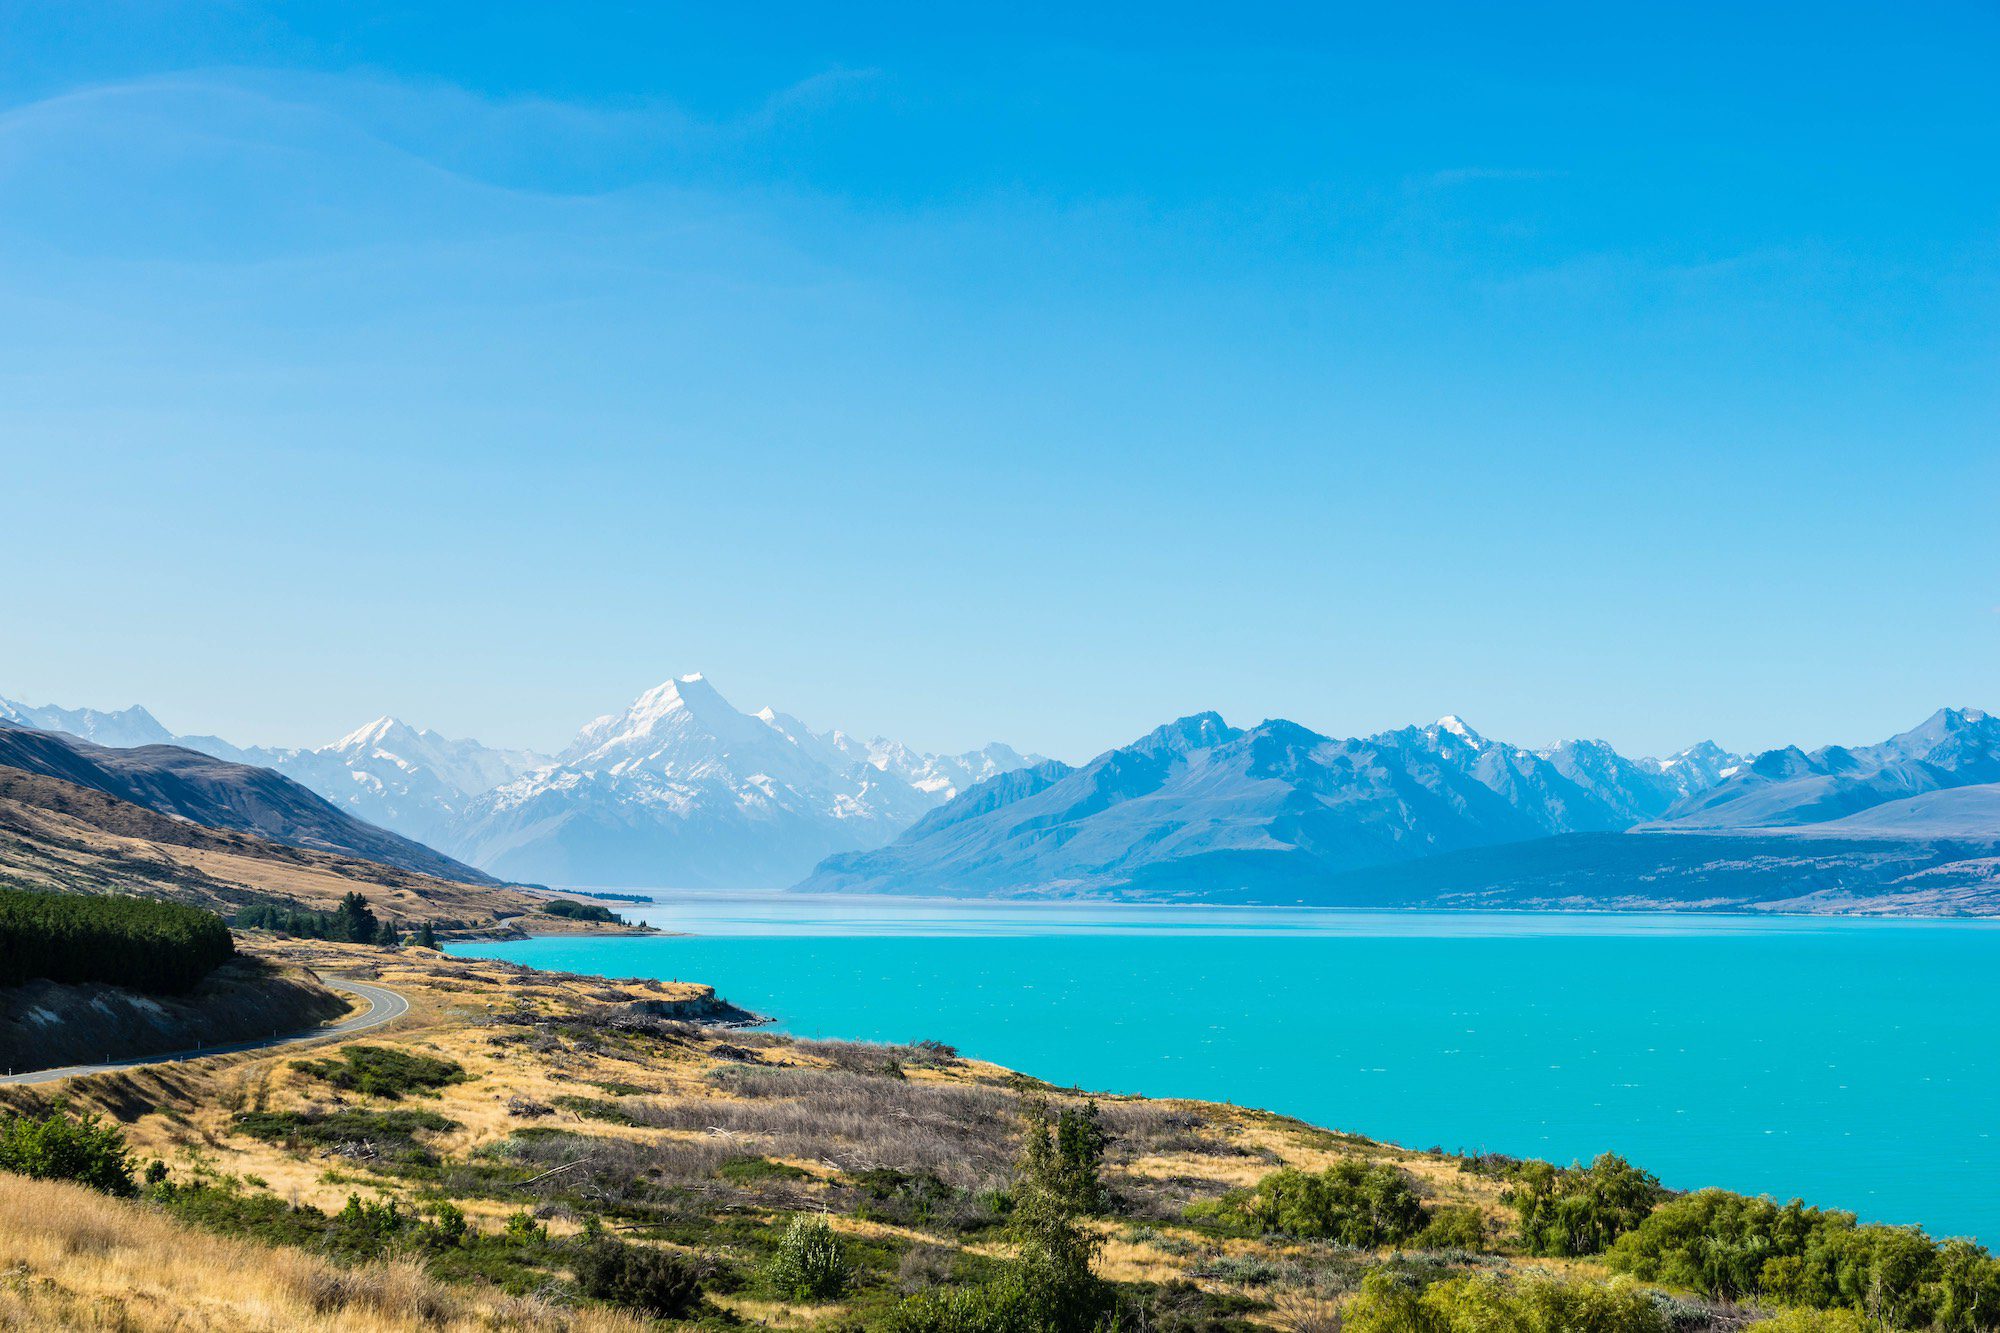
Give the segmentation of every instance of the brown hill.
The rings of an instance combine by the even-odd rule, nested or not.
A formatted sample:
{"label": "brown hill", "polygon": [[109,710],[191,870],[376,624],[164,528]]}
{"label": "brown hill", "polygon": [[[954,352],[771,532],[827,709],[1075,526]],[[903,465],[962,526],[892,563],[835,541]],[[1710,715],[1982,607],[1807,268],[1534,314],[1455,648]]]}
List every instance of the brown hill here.
{"label": "brown hill", "polygon": [[162,814],[179,817],[210,828],[238,830],[274,842],[350,856],[465,883],[492,883],[491,877],[426,846],[350,816],[310,790],[271,770],[227,761],[172,745],[151,745],[122,750],[101,746],[71,736],[0,723],[0,765],[73,783]]}
{"label": "brown hill", "polygon": [[212,828],[150,810],[71,781],[0,766],[0,883],[61,891],[130,893],[191,903],[226,914],[259,902],[328,911],[348,892],[360,892],[377,915],[403,924],[428,920],[444,928],[513,930],[528,925],[541,934],[576,929],[564,920],[533,914],[548,900],[516,887],[451,880],[331,852],[286,845],[247,832]]}

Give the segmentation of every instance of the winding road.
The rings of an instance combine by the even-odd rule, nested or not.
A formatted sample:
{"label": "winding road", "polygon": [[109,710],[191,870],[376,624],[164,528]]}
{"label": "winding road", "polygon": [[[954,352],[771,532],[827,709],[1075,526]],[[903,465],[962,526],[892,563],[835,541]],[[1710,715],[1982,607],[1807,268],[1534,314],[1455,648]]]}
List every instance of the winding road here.
{"label": "winding road", "polygon": [[344,1036],[381,1026],[407,1014],[410,1005],[401,994],[382,986],[343,977],[326,977],[321,980],[330,989],[347,992],[367,1001],[370,1009],[339,1022],[263,1039],[216,1045],[95,1064],[83,1064],[0,1076],[0,1084],[40,1084],[76,1076],[126,1070],[150,1065],[179,1062]]}

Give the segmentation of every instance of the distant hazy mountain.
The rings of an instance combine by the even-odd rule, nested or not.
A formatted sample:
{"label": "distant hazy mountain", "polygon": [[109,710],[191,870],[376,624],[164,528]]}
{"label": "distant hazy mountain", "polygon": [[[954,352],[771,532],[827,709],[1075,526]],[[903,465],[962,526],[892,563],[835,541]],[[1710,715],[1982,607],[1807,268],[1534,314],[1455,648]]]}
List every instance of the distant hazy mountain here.
{"label": "distant hazy mountain", "polygon": [[238,830],[297,847],[333,852],[461,882],[489,883],[487,876],[425,846],[352,817],[301,785],[268,769],[231,762],[179,746],[152,744],[129,748],[105,747],[61,732],[31,729],[9,721],[0,723],[0,766],[70,782],[149,810],[213,828]]}
{"label": "distant hazy mountain", "polygon": [[493,749],[471,740],[453,740],[389,717],[381,718],[327,745],[315,748],[242,747],[214,736],[172,734],[141,706],[111,712],[30,705],[0,699],[0,719],[36,729],[61,732],[116,749],[161,744],[183,747],[232,762],[276,770],[365,821],[427,843],[435,842],[463,812],[472,798],[551,760],[530,752]]}
{"label": "distant hazy mountain", "polygon": [[1456,716],[1367,738],[1333,739],[1280,719],[1241,731],[1206,712],[1169,724],[1078,769],[1050,762],[987,781],[926,816],[889,847],[828,858],[800,887],[808,889],[978,893],[1118,891],[1234,896],[1249,888],[1285,893],[1329,874],[1457,850],[1574,832],[1617,831],[1671,806],[1681,783],[1697,783],[1709,760],[1627,761],[1601,742],[1574,742],[1541,754],[1483,737]]}
{"label": "distant hazy mountain", "polygon": [[1807,753],[1795,747],[1763,752],[1709,790],[1695,793],[1670,809],[1656,827],[1668,831],[1767,831],[1810,827],[1814,833],[1841,833],[1856,836],[1983,836],[2000,832],[1993,819],[1995,796],[1970,790],[2000,783],[2000,720],[1976,709],[1942,709],[1917,727],[1876,745],[1856,748],[1830,746]]}
{"label": "distant hazy mountain", "polygon": [[140,706],[114,712],[0,702],[0,718],[118,746],[171,744],[282,773],[360,819],[447,850],[473,864],[534,882],[635,886],[783,887],[832,852],[880,845],[932,808],[982,780],[1040,761],[999,743],[961,754],[928,754],[880,737],[864,741],[838,730],[815,732],[795,718],[768,708],[754,715],[736,711],[698,674],[650,690],[625,710],[592,721],[559,758],[453,739],[387,716],[317,748],[241,747],[213,736],[175,736]]}
{"label": "distant hazy mountain", "polygon": [[436,843],[445,838],[475,797],[551,761],[529,751],[495,749],[471,740],[454,740],[385,715],[326,746],[310,749],[256,749],[245,753],[246,759],[277,769],[359,817],[426,842]]}
{"label": "distant hazy mountain", "polygon": [[964,785],[1029,761],[1003,745],[958,756],[923,755],[887,741],[858,742],[837,731],[816,734],[795,718],[767,709],[757,715],[738,711],[698,673],[663,683],[622,710],[591,721],[555,762],[489,791],[472,803],[444,842],[456,853],[501,875],[537,882],[622,887],[780,887],[834,852],[881,845]]}
{"label": "distant hazy mountain", "polygon": [[175,738],[143,707],[135,706],[115,711],[104,711],[88,708],[68,709],[53,705],[34,706],[0,698],[0,719],[28,728],[66,733],[97,744],[116,748],[175,743]]}

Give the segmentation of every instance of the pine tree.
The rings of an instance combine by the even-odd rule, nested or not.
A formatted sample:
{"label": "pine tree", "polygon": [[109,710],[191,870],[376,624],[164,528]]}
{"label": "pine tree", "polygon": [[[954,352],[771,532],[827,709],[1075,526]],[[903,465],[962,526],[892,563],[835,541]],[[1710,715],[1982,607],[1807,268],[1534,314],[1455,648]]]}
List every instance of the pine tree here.
{"label": "pine tree", "polygon": [[433,950],[440,950],[431,921],[426,920],[420,926],[415,941],[417,947]]}
{"label": "pine tree", "polygon": [[367,944],[377,942],[380,924],[363,897],[355,892],[349,892],[343,898],[335,914],[335,928],[338,938],[347,942]]}

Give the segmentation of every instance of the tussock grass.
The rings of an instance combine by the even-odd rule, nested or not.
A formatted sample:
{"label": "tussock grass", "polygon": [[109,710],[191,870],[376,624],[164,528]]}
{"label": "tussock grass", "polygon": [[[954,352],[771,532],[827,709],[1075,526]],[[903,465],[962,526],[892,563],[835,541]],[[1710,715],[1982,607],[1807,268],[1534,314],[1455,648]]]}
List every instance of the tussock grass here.
{"label": "tussock grass", "polygon": [[186,1228],[145,1205],[112,1199],[75,1185],[0,1174],[0,1330],[122,1330],[131,1333],[190,1333],[194,1330],[324,1333],[398,1333],[406,1329],[444,1333],[489,1329],[557,1330],[563,1333],[637,1333],[644,1325],[614,1312],[556,1307],[545,1302],[441,1284],[412,1258],[343,1267],[305,1251],[268,1248]]}

